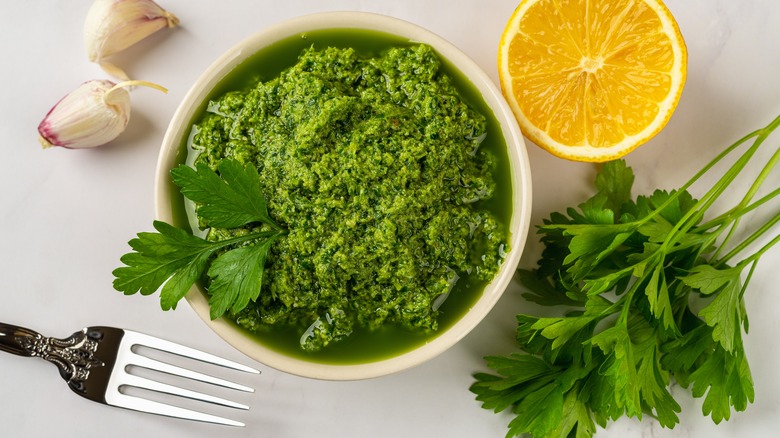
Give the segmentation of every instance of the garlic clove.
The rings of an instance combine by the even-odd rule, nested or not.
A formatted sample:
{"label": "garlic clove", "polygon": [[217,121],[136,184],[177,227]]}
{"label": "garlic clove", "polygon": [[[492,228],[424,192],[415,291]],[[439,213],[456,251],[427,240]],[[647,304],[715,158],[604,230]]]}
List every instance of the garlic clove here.
{"label": "garlic clove", "polygon": [[117,84],[106,80],[95,80],[86,82],[75,90],[64,97],[53,107],[38,126],[39,140],[44,147],[59,146],[70,148],[89,148],[99,146],[116,138],[125,128],[129,120],[131,110],[129,92],[124,89],[118,90],[112,94],[111,104],[106,103],[104,95]]}
{"label": "garlic clove", "polygon": [[126,49],[165,27],[174,27],[180,22],[176,16],[162,8],[152,0],[95,0],[88,12],[84,27],[84,39],[89,60],[101,64],[107,72],[113,75],[126,78],[125,74],[117,67],[103,60],[107,57]]}
{"label": "garlic clove", "polygon": [[59,146],[73,149],[97,147],[111,141],[124,131],[129,121],[131,110],[130,95],[126,88],[135,85],[144,85],[168,92],[165,88],[143,81],[128,81],[117,84],[107,80],[93,80],[84,83],[75,90],[64,97],[50,110],[38,126],[39,141],[44,148]]}

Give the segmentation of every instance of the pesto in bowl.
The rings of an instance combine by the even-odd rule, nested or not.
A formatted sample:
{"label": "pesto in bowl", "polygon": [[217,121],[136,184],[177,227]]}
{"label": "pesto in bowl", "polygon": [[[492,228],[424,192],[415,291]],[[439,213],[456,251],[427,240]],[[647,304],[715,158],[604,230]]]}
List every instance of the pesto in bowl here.
{"label": "pesto in bowl", "polygon": [[[355,49],[330,46],[305,48],[297,62],[274,78],[244,90],[232,91],[210,101],[204,114],[194,123],[190,146],[198,156],[194,160],[216,170],[221,161],[228,158],[257,167],[270,215],[288,231],[272,245],[265,269],[261,297],[231,319],[255,333],[277,328],[296,331],[300,349],[312,353],[348,339],[355,331],[376,331],[390,324],[403,331],[424,335],[438,332],[440,308],[451,294],[472,293],[457,284],[489,280],[495,275],[508,249],[504,222],[484,206],[495,194],[496,155],[480,146],[487,136],[487,118],[468,105],[441,66],[438,56],[429,46],[420,44],[390,47],[374,57],[362,56]],[[208,229],[208,240],[226,240],[252,231],[242,228],[228,230],[211,227],[199,217],[200,227]]]}
{"label": "pesto in bowl", "polygon": [[[518,220],[515,197],[528,186],[518,186],[513,161],[517,138],[505,139],[506,129],[478,88],[442,55],[439,47],[424,40],[347,26],[294,32],[247,57],[217,79],[180,128],[178,161],[204,163],[214,169],[225,158],[256,166],[271,217],[288,231],[274,242],[266,262],[262,292],[258,300],[225,321],[210,321],[224,332],[243,331],[242,339],[258,343],[262,362],[301,375],[325,378],[361,378],[388,373],[373,365],[391,363],[442,343],[476,309],[484,314],[505,285],[495,292],[497,273],[514,270],[528,224]],[[206,231],[206,239],[222,240],[254,230],[212,228],[189,209],[189,223]],[[174,215],[183,218],[182,198],[168,190]],[[209,284],[187,297],[196,309]],[[351,14],[362,19],[394,20],[369,14]],[[281,366],[291,362],[304,367],[303,371]]]}

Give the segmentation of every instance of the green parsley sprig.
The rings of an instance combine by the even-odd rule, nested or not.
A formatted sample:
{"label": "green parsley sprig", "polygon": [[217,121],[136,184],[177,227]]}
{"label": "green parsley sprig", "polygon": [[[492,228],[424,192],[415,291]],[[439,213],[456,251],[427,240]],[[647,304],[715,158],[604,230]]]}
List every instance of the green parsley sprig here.
{"label": "green parsley sprig", "polygon": [[271,244],[286,231],[273,221],[268,212],[259,182],[258,172],[254,166],[244,166],[234,160],[222,160],[215,172],[202,162],[194,168],[182,164],[171,171],[172,181],[180,188],[183,195],[197,204],[199,216],[206,226],[229,229],[246,227],[259,230],[221,241],[210,241],[161,221],[154,221],[153,225],[157,232],[142,232],[128,243],[134,251],[121,257],[121,262],[127,265],[114,270],[114,288],[129,295],[139,292],[143,295],[149,295],[161,288],[160,299],[163,310],[175,309],[178,302],[184,297],[195,282],[207,275],[209,279],[209,293],[210,317],[215,320],[229,310],[236,313],[258,298],[262,286],[264,266]]}
{"label": "green parsley sprig", "polygon": [[[498,374],[478,373],[471,389],[484,408],[499,412],[510,408],[516,416],[509,424],[508,437],[530,432],[534,437],[591,437],[597,428],[624,415],[641,419],[644,413],[655,417],[663,427],[675,427],[681,409],[668,390],[672,377],[696,397],[704,397],[703,410],[716,424],[729,419],[732,410],[743,411],[754,398],[753,382],[743,346],[742,332],[749,331],[744,295],[759,258],[780,240],[779,234],[739,261],[734,260],[768,233],[780,219],[777,213],[738,242],[734,242],[742,218],[778,196],[780,188],[756,200],[760,188],[780,158],[780,147],[767,161],[739,202],[727,211],[705,221],[711,207],[740,175],[769,135],[780,125],[780,116],[764,128],[751,133],[721,153],[677,191],[656,190],[652,195],[630,199],[634,175],[622,160],[606,163],[596,178],[597,194],[575,208],[551,215],[538,230],[545,247],[535,270],[519,270],[519,279],[528,291],[524,297],[544,306],[567,305],[570,310],[561,317],[518,316],[517,340],[523,353],[486,357],[487,365]],[[745,144],[750,146],[698,201],[687,190],[716,164]]]}

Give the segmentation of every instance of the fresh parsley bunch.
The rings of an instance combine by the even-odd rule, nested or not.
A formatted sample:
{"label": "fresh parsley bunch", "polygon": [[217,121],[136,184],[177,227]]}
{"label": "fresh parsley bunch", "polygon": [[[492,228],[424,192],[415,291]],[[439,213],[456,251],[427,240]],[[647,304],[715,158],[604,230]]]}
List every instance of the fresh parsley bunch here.
{"label": "fresh parsley bunch", "polygon": [[253,165],[245,166],[234,160],[227,159],[220,162],[216,172],[201,162],[194,168],[182,164],[171,171],[173,182],[180,187],[182,195],[198,204],[198,212],[205,226],[228,229],[245,228],[247,232],[237,237],[219,241],[211,241],[195,236],[191,232],[160,221],[153,222],[156,233],[143,232],[128,243],[134,251],[126,254],[119,259],[126,265],[113,271],[115,278],[113,285],[115,289],[129,295],[139,292],[144,295],[152,294],[161,287],[160,299],[163,310],[175,309],[176,305],[186,294],[195,282],[207,275],[209,280],[209,293],[210,317],[215,320],[228,311],[238,312],[259,296],[262,286],[265,261],[272,243],[284,233],[284,229],[275,223],[269,215],[259,181],[257,170]]}
{"label": "fresh parsley bunch", "polygon": [[[765,128],[751,133],[724,151],[677,191],[658,190],[649,196],[630,197],[634,176],[623,160],[606,163],[596,178],[597,193],[576,208],[553,214],[538,229],[545,247],[535,270],[519,270],[519,278],[528,291],[524,297],[541,305],[570,307],[563,317],[518,316],[517,340],[522,351],[505,357],[486,357],[487,364],[496,374],[479,373],[470,389],[485,408],[499,412],[510,408],[516,416],[510,423],[507,437],[528,433],[536,437],[591,437],[597,428],[624,415],[641,419],[644,414],[653,416],[665,427],[675,427],[681,409],[668,390],[672,377],[696,397],[704,397],[703,412],[716,423],[729,419],[732,410],[743,411],[754,398],[754,388],[741,334],[749,329],[743,296],[758,259],[780,239],[778,234],[753,253],[736,260],[780,221],[779,212],[735,243],[740,220],[778,195],[779,188],[755,200],[764,180],[780,158],[780,148],[769,159],[738,204],[718,216],[708,217],[708,210],[743,171],[759,147],[780,123],[780,116]],[[747,143],[747,149],[699,200],[694,199],[687,189],[725,157]]]}

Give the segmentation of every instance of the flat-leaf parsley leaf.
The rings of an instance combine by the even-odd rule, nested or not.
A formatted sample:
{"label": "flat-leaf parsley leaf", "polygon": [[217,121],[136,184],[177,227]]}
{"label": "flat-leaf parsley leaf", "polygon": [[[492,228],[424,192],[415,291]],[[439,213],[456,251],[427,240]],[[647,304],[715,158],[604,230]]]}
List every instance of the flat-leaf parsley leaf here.
{"label": "flat-leaf parsley leaf", "polygon": [[180,188],[183,195],[195,203],[205,226],[224,228],[247,227],[247,233],[235,238],[218,241],[210,241],[161,221],[154,221],[153,225],[157,233],[142,232],[128,243],[134,251],[121,256],[120,261],[126,265],[114,270],[114,288],[129,295],[139,292],[143,295],[150,295],[161,288],[160,299],[162,310],[175,309],[177,304],[187,293],[195,282],[207,275],[210,280],[209,292],[210,316],[214,320],[229,311],[239,312],[260,295],[265,262],[270,246],[284,231],[269,215],[259,183],[257,171],[252,165],[245,166],[234,160],[223,160],[217,169],[219,173],[200,163],[195,169],[182,164],[171,171],[172,179]]}

